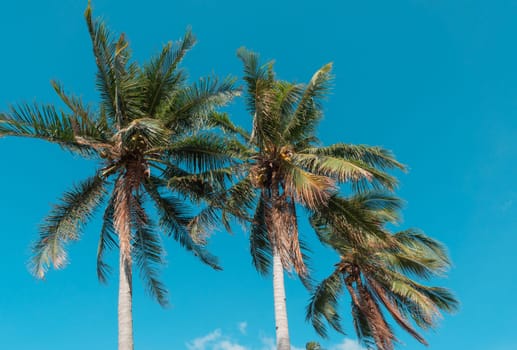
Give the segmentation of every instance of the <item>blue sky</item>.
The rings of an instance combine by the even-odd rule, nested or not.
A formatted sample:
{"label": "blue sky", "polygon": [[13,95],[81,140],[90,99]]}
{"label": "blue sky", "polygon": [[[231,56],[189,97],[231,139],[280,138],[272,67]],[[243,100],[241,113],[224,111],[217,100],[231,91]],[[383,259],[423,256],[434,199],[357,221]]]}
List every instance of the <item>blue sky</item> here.
{"label": "blue sky", "polygon": [[[335,87],[325,107],[325,118],[318,132],[325,143],[342,142],[380,145],[392,150],[410,169],[409,174],[400,174],[399,194],[407,201],[402,228],[417,227],[448,245],[454,264],[448,278],[436,282],[454,290],[463,305],[457,315],[444,317],[437,330],[425,333],[432,349],[509,350],[517,349],[514,333],[517,322],[517,278],[514,268],[517,221],[517,80],[517,1],[446,0],[354,1],[221,1],[195,0],[179,2],[151,0],[145,1],[95,0],[93,13],[103,16],[114,31],[126,33],[138,62],[157,52],[163,43],[179,38],[189,24],[200,41],[184,62],[193,79],[209,73],[240,75],[240,64],[234,53],[242,45],[259,52],[266,59],[275,59],[279,78],[306,82],[314,71],[329,61],[335,62]],[[93,172],[95,165],[42,142],[6,138],[0,141],[3,191],[0,200],[2,252],[0,266],[0,349],[115,349],[117,280],[104,287],[96,281],[95,258],[99,220],[91,222],[81,241],[70,246],[70,264],[62,271],[51,271],[44,282],[34,280],[26,268],[30,242],[35,239],[38,224],[65,189]],[[168,265],[162,276],[171,293],[171,308],[162,309],[146,295],[138,279],[134,289],[135,344],[137,349],[168,350],[269,350],[274,333],[271,281],[258,276],[251,267],[245,232],[238,230],[233,235],[217,234],[212,240],[212,250],[219,255],[226,270],[214,273],[167,240]],[[0,4],[1,62],[0,110],[5,110],[9,103],[33,101],[59,103],[48,81],[56,79],[88,101],[95,102],[94,62],[83,16],[86,1],[66,0],[19,0]],[[318,339],[303,317],[308,294],[296,279],[288,279],[287,288],[291,341],[299,349],[308,341]],[[315,243],[306,225],[306,237],[313,247],[317,279],[328,274],[336,257]],[[323,345],[332,350],[357,350],[349,317],[344,317],[349,339],[335,333]],[[236,121],[249,126],[250,119],[239,101],[229,109]],[[424,348],[400,331],[396,332],[409,350]],[[347,314],[348,299],[343,299],[343,315]]]}

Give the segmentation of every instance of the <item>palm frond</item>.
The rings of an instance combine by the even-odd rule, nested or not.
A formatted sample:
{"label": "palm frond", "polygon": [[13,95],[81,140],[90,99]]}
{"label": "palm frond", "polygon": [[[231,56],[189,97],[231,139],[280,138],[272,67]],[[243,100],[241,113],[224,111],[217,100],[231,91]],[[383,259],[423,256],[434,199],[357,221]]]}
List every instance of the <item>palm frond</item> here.
{"label": "palm frond", "polygon": [[352,301],[351,305],[352,315],[355,331],[361,343],[365,346],[367,350],[375,350],[376,348],[375,342],[373,338],[373,332],[367,318],[361,310]]}
{"label": "palm frond", "polygon": [[160,115],[167,127],[178,133],[188,131],[195,130],[207,123],[209,116],[214,112],[216,108],[226,106],[232,99],[240,94],[239,90],[235,88],[236,79],[232,77],[226,77],[221,81],[216,77],[205,77],[200,79],[195,83],[189,86],[184,87],[171,98],[161,112]]}
{"label": "palm frond", "polygon": [[375,189],[381,189],[385,188],[389,190],[393,190],[397,184],[396,178],[383,171],[368,165],[359,160],[345,159],[328,156],[321,156],[310,154],[297,153],[293,158],[294,162],[314,173],[330,177],[342,183],[350,183],[356,190],[363,191],[372,187]]}
{"label": "palm frond", "polygon": [[344,159],[347,160],[352,160],[359,161],[372,167],[383,169],[395,169],[406,170],[406,166],[397,161],[391,151],[377,146],[361,145],[357,145],[341,143],[338,143],[333,145],[325,147],[312,147],[304,149],[301,153],[313,154],[319,156],[326,156]]}
{"label": "palm frond", "polygon": [[145,113],[151,116],[165,104],[168,99],[172,98],[180,89],[186,78],[186,74],[183,69],[178,69],[178,65],[183,59],[186,54],[196,43],[196,39],[189,27],[182,39],[174,44],[170,42],[164,46],[161,53],[150,61],[144,68],[142,74],[144,80],[143,89],[145,91],[144,108]]}
{"label": "palm frond", "polygon": [[116,233],[114,227],[113,221],[114,209],[113,198],[111,198],[108,204],[104,213],[103,220],[103,224],[101,230],[98,246],[97,255],[97,274],[98,278],[101,283],[107,283],[108,277],[111,272],[111,268],[104,260],[106,250],[110,250],[118,246],[116,238]]}
{"label": "palm frond", "polygon": [[400,198],[396,197],[390,193],[387,193],[382,191],[370,190],[371,191],[355,194],[346,199],[354,206],[361,208],[372,214],[373,217],[377,218],[378,222],[383,224],[388,223],[392,223],[394,224],[399,222],[401,218],[400,210],[402,209],[404,203]]}
{"label": "palm frond", "polygon": [[321,100],[328,94],[332,77],[331,71],[332,67],[332,63],[328,63],[318,70],[313,76],[307,85],[295,111],[284,132],[284,138],[290,142],[297,141],[304,137],[314,134],[316,126],[322,116],[322,111]]}
{"label": "palm frond", "polygon": [[239,220],[246,222],[250,220],[248,212],[255,208],[257,195],[253,186],[248,178],[244,178],[231,186],[227,189],[223,207],[223,214],[228,213]]}
{"label": "palm frond", "polygon": [[55,205],[40,227],[40,234],[38,239],[32,247],[33,255],[31,262],[31,269],[35,276],[39,278],[43,278],[48,269],[50,263],[57,269],[64,267],[67,261],[67,254],[64,248],[66,243],[71,240],[78,240],[82,227],[91,217],[95,209],[101,204],[105,191],[104,187],[105,182],[100,176],[93,176],[64,194],[59,205]]}
{"label": "palm frond", "polygon": [[204,133],[185,138],[173,144],[167,151],[170,157],[176,164],[184,164],[188,171],[196,172],[200,172],[217,169],[228,165],[232,163],[236,152],[232,147],[232,140],[217,135]]}
{"label": "palm frond", "polygon": [[80,98],[74,95],[70,95],[66,93],[62,85],[56,81],[50,81],[55,91],[61,99],[74,114],[74,116],[78,117],[80,122],[74,121],[72,124],[76,137],[80,137],[91,140],[94,139],[98,142],[107,142],[111,138],[112,134],[106,121],[96,115],[87,104],[86,107]]}
{"label": "palm frond", "polygon": [[272,247],[270,242],[266,220],[266,206],[268,205],[265,199],[261,196],[259,199],[256,207],[251,225],[250,234],[250,251],[252,258],[252,262],[257,271],[262,275],[267,275],[271,269],[272,261]]}
{"label": "palm frond", "polygon": [[247,91],[246,98],[246,104],[248,111],[253,115],[253,126],[250,141],[262,147],[268,144],[276,144],[280,138],[280,128],[281,122],[279,116],[274,113],[276,97],[275,82],[273,70],[273,62],[269,62],[264,65],[259,65],[259,55],[244,48],[240,48],[236,53],[243,63],[244,67],[244,79]]}
{"label": "palm frond", "polygon": [[55,143],[68,150],[87,156],[95,154],[96,150],[87,143],[81,142],[80,138],[96,139],[102,139],[102,135],[94,124],[90,122],[85,122],[83,118],[58,112],[55,107],[48,105],[41,106],[37,105],[22,104],[11,108],[8,114],[0,114],[0,136],[15,136],[40,139]]}
{"label": "palm frond", "polygon": [[[260,65],[260,58],[258,54],[242,47],[237,50],[237,57],[242,61],[244,68],[244,75],[243,79],[246,83],[247,91],[246,104],[249,111],[253,115],[256,111],[256,105],[258,97],[257,92],[261,90],[257,89],[261,82],[268,83],[272,82],[271,70],[272,62],[269,62],[264,65]],[[264,89],[271,88],[272,84],[264,84]]]}
{"label": "palm frond", "polygon": [[217,262],[217,258],[209,253],[203,245],[197,243],[193,240],[187,227],[191,223],[191,218],[184,209],[185,205],[184,201],[171,196],[166,197],[161,194],[156,184],[160,181],[152,176],[144,185],[146,191],[153,201],[157,210],[159,219],[159,224],[163,231],[174,238],[178,243],[188,251],[192,251],[193,254],[206,264],[217,270],[221,269]]}
{"label": "palm frond", "polygon": [[304,170],[297,166],[284,161],[282,167],[282,171],[285,175],[285,190],[288,195],[293,197],[298,202],[312,209],[325,204],[335,190],[335,183],[328,177],[315,174]]}
{"label": "palm frond", "polygon": [[304,91],[305,86],[302,84],[297,84],[289,82],[283,81],[277,81],[275,85],[275,99],[273,107],[275,113],[282,116],[281,121],[281,130],[283,131],[287,128],[293,114],[297,107],[297,104],[300,100]]}
{"label": "palm frond", "polygon": [[127,122],[142,116],[140,105],[141,89],[137,79],[137,65],[128,63],[131,55],[128,43],[122,34],[117,41],[106,27],[102,21],[92,19],[92,10],[89,3],[85,13],[85,18],[92,43],[94,55],[97,67],[97,87],[101,96],[101,104],[108,115],[119,127],[124,126]]}
{"label": "palm frond", "polygon": [[155,298],[161,306],[168,306],[168,293],[166,287],[159,279],[159,273],[158,268],[164,265],[164,253],[161,241],[159,235],[155,232],[153,223],[148,217],[142,204],[142,199],[140,195],[139,197],[133,197],[131,218],[134,229],[132,244],[132,253],[135,261],[140,271],[140,275],[147,287],[149,294]]}
{"label": "palm frond", "polygon": [[247,131],[240,127],[234,124],[230,119],[226,113],[221,113],[215,112],[210,114],[209,113],[207,127],[211,128],[212,127],[216,127],[220,128],[223,132],[228,133],[232,135],[237,135],[243,138],[247,143],[250,139],[250,135]]}
{"label": "palm frond", "polygon": [[328,201],[325,206],[320,206],[317,210],[313,211],[310,220],[311,225],[323,243],[329,245],[340,252],[347,249],[364,245],[370,235],[384,240],[387,235],[386,231],[379,225],[383,223],[375,212],[367,209],[359,197],[352,197],[352,199],[344,198],[334,195]]}
{"label": "palm frond", "polygon": [[375,280],[367,278],[368,283],[375,295],[381,302],[391,315],[394,320],[407,332],[414,338],[421,343],[425,345],[429,345],[426,341],[413,327],[408,321],[405,314],[400,312],[399,308],[397,306],[395,301],[391,299],[387,293],[377,284]]}
{"label": "palm frond", "polygon": [[[199,213],[192,218],[188,226],[189,234],[192,239],[196,244],[203,245],[207,245],[207,239],[213,231],[217,229],[218,225],[221,221],[219,218],[219,208],[213,205],[208,205],[201,209]],[[228,232],[230,230],[227,228]]]}
{"label": "palm frond", "polygon": [[338,301],[343,289],[343,282],[340,269],[336,269],[332,274],[321,282],[316,288],[312,294],[310,301],[306,309],[306,320],[311,322],[314,328],[319,335],[326,338],[327,336],[327,331],[325,321],[337,331],[344,334],[341,324],[341,319],[338,312]]}
{"label": "palm frond", "polygon": [[410,229],[401,231],[394,234],[395,239],[406,247],[424,254],[422,255],[428,256],[440,261],[442,265],[441,271],[447,270],[451,263],[447,251],[444,245],[421,232],[421,231],[413,229]]}
{"label": "palm frond", "polygon": [[127,126],[119,130],[117,135],[120,136],[121,141],[124,148],[129,151],[136,150],[145,150],[158,148],[168,144],[168,139],[170,134],[168,130],[164,128],[160,121],[149,118],[138,118],[140,119],[135,119],[129,122]]}

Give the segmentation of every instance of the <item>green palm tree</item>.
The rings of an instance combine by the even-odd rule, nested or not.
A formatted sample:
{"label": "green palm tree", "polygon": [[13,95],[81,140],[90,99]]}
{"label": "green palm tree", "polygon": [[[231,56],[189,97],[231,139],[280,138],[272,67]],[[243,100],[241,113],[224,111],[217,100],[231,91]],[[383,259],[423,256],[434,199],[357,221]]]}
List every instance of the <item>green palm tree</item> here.
{"label": "green palm tree", "polygon": [[304,262],[303,245],[298,236],[297,205],[313,209],[325,204],[336,190],[339,183],[350,183],[355,190],[372,186],[392,189],[396,183],[395,179],[382,170],[402,167],[387,150],[375,147],[338,144],[327,147],[320,147],[316,134],[316,128],[323,115],[321,103],[329,91],[331,79],[331,64],[325,65],[315,73],[308,84],[297,84],[275,79],[272,63],[260,65],[258,55],[243,48],[237,52],[244,65],[244,77],[246,93],[246,106],[252,117],[253,125],[251,134],[231,123],[230,119],[220,116],[212,119],[212,124],[235,136],[243,138],[246,144],[240,144],[234,139],[228,142],[228,150],[240,159],[233,167],[233,174],[237,175],[238,180],[226,193],[223,215],[227,212],[244,217],[246,211],[252,212],[250,235],[250,248],[254,266],[261,274],[268,274],[272,265],[273,275],[275,315],[277,346],[279,350],[290,349],[284,285],[284,269],[293,270],[307,283],[308,273]]}
{"label": "green palm tree", "polygon": [[306,350],[324,350],[318,342],[312,341],[307,343],[306,344]]}
{"label": "green palm tree", "polygon": [[[347,199],[333,198],[330,205],[312,216],[311,221],[321,241],[335,250],[340,256],[340,260],[335,266],[334,272],[317,286],[307,308],[307,317],[320,335],[326,336],[326,322],[338,331],[343,333],[337,308],[339,298],[345,287],[350,296],[353,321],[358,337],[368,349],[391,350],[397,340],[391,327],[388,323],[383,310],[386,310],[393,320],[407,332],[421,343],[427,345],[426,340],[416,331],[411,319],[419,327],[426,329],[435,326],[437,318],[441,316],[440,310],[450,312],[457,308],[457,301],[448,290],[440,287],[430,287],[417,282],[415,278],[426,279],[443,274],[451,264],[443,245],[416,230],[408,230],[391,234],[383,228],[386,223],[397,221],[397,199],[377,193],[369,193]],[[377,225],[381,230],[365,230],[355,225],[350,225],[342,220],[344,213],[343,208],[354,208],[357,217],[373,226]]]}
{"label": "green palm tree", "polygon": [[[53,106],[19,105],[0,116],[0,135],[36,138],[55,143],[79,155],[96,159],[99,165],[95,174],[64,194],[59,204],[54,207],[41,226],[38,240],[33,247],[32,268],[36,277],[43,278],[50,265],[58,269],[64,267],[67,260],[66,243],[79,239],[83,225],[89,222],[96,208],[104,206],[104,213],[97,254],[97,270],[99,279],[105,283],[110,269],[104,260],[105,253],[112,248],[119,247],[119,350],[133,350],[132,301],[132,286],[133,264],[137,265],[150,293],[162,305],[167,305],[167,292],[158,275],[158,269],[163,263],[163,247],[157,229],[172,237],[208,265],[219,269],[216,259],[205,250],[204,245],[192,240],[188,228],[192,218],[184,202],[185,197],[200,201],[208,183],[202,180],[167,189],[168,183],[159,176],[164,169],[169,169],[168,177],[190,174],[190,169],[210,166],[203,155],[212,153],[210,141],[196,131],[216,108],[226,104],[238,93],[234,88],[234,78],[220,82],[216,79],[205,78],[192,85],[186,84],[186,72],[178,67],[184,56],[196,42],[190,30],[178,43],[165,45],[161,53],[142,66],[131,62],[128,44],[123,35],[116,40],[102,22],[92,19],[91,5],[87,6],[85,16],[97,67],[97,88],[100,94],[100,103],[97,109],[84,104],[79,98],[66,94],[59,83],[53,83],[55,90],[70,111],[64,112]],[[158,215],[158,223],[151,220],[143,205],[146,201],[153,203]],[[215,180],[210,186],[217,187]],[[170,169],[177,169],[174,175]]]}

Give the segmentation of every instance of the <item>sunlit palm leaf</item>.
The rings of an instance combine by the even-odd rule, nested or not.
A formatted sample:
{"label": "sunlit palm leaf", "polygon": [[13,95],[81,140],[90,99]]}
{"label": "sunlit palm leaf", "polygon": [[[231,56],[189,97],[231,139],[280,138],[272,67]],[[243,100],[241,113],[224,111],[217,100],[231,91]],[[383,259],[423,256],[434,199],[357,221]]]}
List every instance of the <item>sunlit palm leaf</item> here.
{"label": "sunlit palm leaf", "polygon": [[373,167],[384,169],[390,169],[397,168],[404,171],[406,167],[395,159],[391,151],[376,146],[360,145],[355,145],[342,143],[338,143],[333,145],[325,147],[317,147],[307,148],[302,151],[302,153],[312,154],[320,156],[327,156],[349,160],[356,160]]}
{"label": "sunlit palm leaf", "polygon": [[334,182],[329,177],[317,175],[285,162],[283,165],[283,171],[285,174],[285,190],[287,194],[295,198],[299,202],[308,207],[313,209],[327,202],[335,188]]}

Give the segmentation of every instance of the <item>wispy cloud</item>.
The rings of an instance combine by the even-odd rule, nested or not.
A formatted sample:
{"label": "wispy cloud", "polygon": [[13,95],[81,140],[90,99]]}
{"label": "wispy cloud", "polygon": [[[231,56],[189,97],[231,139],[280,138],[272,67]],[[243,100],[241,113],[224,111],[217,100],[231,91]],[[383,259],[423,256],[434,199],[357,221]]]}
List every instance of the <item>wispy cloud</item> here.
{"label": "wispy cloud", "polygon": [[215,350],[247,350],[247,348],[230,340],[221,340],[217,342],[216,342],[213,347],[212,349]]}
{"label": "wispy cloud", "polygon": [[222,337],[222,333],[220,329],[217,329],[212,332],[202,337],[196,338],[186,344],[187,348],[190,350],[202,350],[213,349],[213,347],[209,348],[207,347],[210,345],[214,345],[212,344]]}
{"label": "wispy cloud", "polygon": [[349,339],[345,338],[342,343],[335,345],[330,347],[330,350],[367,350],[361,346],[358,342],[351,339]]}
{"label": "wispy cloud", "polygon": [[[259,348],[252,347],[247,345],[243,345],[233,338],[222,333],[221,329],[217,329],[203,336],[194,339],[186,343],[187,349],[192,350],[276,350],[276,344],[273,338],[260,334],[259,339],[261,344]],[[244,335],[247,333],[247,322],[239,322],[238,327],[239,331]],[[292,345],[291,350],[305,350],[304,348],[300,348]]]}
{"label": "wispy cloud", "polygon": [[262,344],[262,346],[261,350],[276,350],[276,347],[274,339],[266,336],[262,334],[260,336],[260,340]]}
{"label": "wispy cloud", "polygon": [[242,345],[231,339],[227,336],[223,335],[220,329],[217,329],[212,332],[202,337],[196,338],[191,341],[186,343],[187,348],[190,350],[250,350],[247,347]]}
{"label": "wispy cloud", "polygon": [[244,322],[239,322],[237,326],[240,333],[244,335],[246,335],[247,329],[247,322],[243,321]]}
{"label": "wispy cloud", "polygon": [[[194,339],[186,343],[187,350],[276,350],[276,344],[275,339],[262,333],[259,334],[259,340],[260,344],[258,347],[246,345],[243,344],[237,340],[223,333],[220,329],[217,329],[203,336]],[[367,350],[354,340],[346,338],[341,343],[327,347],[330,350]],[[236,325],[241,334],[245,335],[247,331],[247,322],[241,322]],[[306,350],[302,348],[291,345],[291,350]]]}
{"label": "wispy cloud", "polygon": [[[260,350],[276,350],[276,344],[275,339],[264,335],[265,334],[261,334],[259,338],[262,344],[262,346]],[[305,348],[300,348],[295,346],[291,344],[291,350],[305,350]]]}

